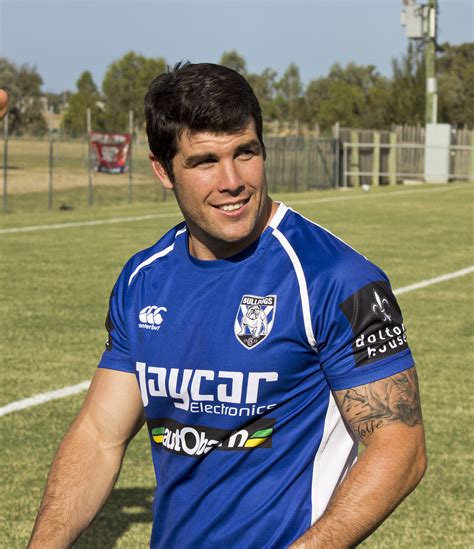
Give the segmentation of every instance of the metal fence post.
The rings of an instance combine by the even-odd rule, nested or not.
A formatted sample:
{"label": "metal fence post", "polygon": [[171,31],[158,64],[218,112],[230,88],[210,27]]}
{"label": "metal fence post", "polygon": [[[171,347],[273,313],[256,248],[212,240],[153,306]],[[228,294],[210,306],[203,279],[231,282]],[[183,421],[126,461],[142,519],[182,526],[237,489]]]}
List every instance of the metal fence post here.
{"label": "metal fence post", "polygon": [[470,134],[470,142],[469,140],[470,146],[469,155],[470,159],[468,173],[468,181],[474,181],[474,131],[471,131]]}
{"label": "metal fence post", "polygon": [[6,212],[8,211],[8,136],[9,132],[8,123],[8,113],[4,119],[4,148],[3,171],[3,211]]}
{"label": "metal fence post", "polygon": [[53,201],[53,167],[53,136],[51,130],[49,133],[49,171],[48,194],[48,209],[51,210]]}
{"label": "metal fence post", "polygon": [[87,134],[88,159],[88,202],[90,207],[93,203],[93,193],[92,172],[92,165],[91,142],[91,136],[90,138],[91,130],[91,109],[87,108],[86,118]]}
{"label": "metal fence post", "polygon": [[132,171],[133,163],[133,112],[131,109],[129,112],[129,132],[130,136],[129,155],[129,168],[128,202],[131,203],[133,198],[133,188],[132,190],[133,182],[133,175]]}

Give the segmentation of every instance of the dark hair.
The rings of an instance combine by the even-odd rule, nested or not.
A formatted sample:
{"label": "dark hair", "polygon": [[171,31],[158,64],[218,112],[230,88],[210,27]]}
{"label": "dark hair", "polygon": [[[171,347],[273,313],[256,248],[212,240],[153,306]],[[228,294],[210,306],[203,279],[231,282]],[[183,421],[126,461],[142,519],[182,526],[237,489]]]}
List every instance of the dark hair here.
{"label": "dark hair", "polygon": [[252,118],[254,122],[257,136],[265,157],[265,151],[262,133],[262,117],[259,103],[249,83],[237,72],[224,66],[207,63],[194,64],[188,63],[178,63],[166,73],[160,75],[152,81],[145,98],[145,107],[146,127],[150,149],[155,158],[163,165],[169,177],[173,180],[172,160],[178,151],[178,141],[183,131],[188,129],[192,132],[205,131],[215,133],[233,133],[244,129]]}

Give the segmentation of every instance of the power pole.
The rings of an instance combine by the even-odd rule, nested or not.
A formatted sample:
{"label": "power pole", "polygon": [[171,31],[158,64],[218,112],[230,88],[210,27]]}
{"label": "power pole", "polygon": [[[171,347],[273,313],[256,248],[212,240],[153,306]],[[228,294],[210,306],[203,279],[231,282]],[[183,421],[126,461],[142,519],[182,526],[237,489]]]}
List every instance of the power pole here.
{"label": "power pole", "polygon": [[438,100],[436,70],[436,48],[437,14],[437,0],[428,0],[428,3],[425,7],[424,27],[425,33],[425,54],[426,76],[426,97],[425,120],[426,124],[431,123],[437,123]]}
{"label": "power pole", "polygon": [[427,0],[427,4],[421,5],[417,4],[415,0],[403,0],[405,7],[401,15],[401,24],[405,26],[406,36],[410,39],[419,40],[423,40],[426,72],[425,124],[437,123],[438,98],[437,89],[436,69],[437,29],[437,0]]}

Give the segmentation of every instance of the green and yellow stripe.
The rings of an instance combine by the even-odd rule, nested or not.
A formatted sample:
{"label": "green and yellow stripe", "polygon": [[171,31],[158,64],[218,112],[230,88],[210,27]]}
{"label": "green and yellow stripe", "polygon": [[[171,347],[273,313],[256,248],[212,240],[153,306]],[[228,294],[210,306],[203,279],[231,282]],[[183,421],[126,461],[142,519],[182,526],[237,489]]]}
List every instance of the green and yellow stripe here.
{"label": "green and yellow stripe", "polygon": [[165,430],[165,427],[157,427],[152,429],[152,436],[153,440],[157,443],[162,443]]}
{"label": "green and yellow stripe", "polygon": [[270,429],[265,429],[257,431],[251,435],[245,444],[245,447],[256,447],[260,445],[264,442],[272,435],[273,429],[269,428]]}

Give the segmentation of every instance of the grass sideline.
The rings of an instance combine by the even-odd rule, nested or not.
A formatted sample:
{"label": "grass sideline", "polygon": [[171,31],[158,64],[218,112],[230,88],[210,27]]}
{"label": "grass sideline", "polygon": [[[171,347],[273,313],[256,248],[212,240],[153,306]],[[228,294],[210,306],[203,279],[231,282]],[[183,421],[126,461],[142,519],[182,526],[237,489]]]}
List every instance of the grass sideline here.
{"label": "grass sideline", "polygon": [[[172,218],[98,226],[0,235],[1,338],[0,349],[3,357],[1,406],[15,400],[76,383],[92,376],[106,336],[103,326],[110,289],[125,260],[137,250],[151,244],[176,221]],[[472,483],[472,425],[473,397],[470,389],[473,333],[472,318],[473,274],[399,296],[410,341],[418,365],[426,426],[430,466],[421,486],[365,544],[367,548],[469,546],[473,541]],[[396,288],[469,266],[473,258],[472,225],[473,186],[426,187],[417,192],[383,189],[364,194],[360,191],[312,193],[274,196],[288,203],[297,202],[297,209],[341,237],[385,269]],[[83,400],[81,394],[1,417],[4,490],[0,510],[2,525],[0,547],[25,547],[52,456],[61,437]],[[76,547],[140,547],[149,544],[153,474],[148,442],[144,430],[130,446],[118,485],[105,509]],[[95,206],[87,211],[15,213],[0,217],[2,228],[176,211],[176,205],[171,201],[161,204],[140,203],[133,205]],[[338,200],[345,195],[354,199]]]}

